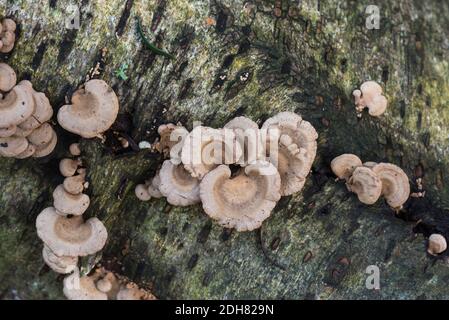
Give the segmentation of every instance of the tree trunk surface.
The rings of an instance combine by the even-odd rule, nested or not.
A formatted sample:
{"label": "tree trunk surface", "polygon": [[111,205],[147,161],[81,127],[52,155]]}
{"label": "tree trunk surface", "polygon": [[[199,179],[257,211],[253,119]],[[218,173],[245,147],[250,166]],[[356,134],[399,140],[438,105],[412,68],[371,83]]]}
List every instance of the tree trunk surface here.
{"label": "tree trunk surface", "polygon": [[[0,58],[15,68],[19,79],[30,79],[37,89],[46,93],[56,112],[94,69],[100,72],[94,76],[110,83],[120,99],[120,116],[103,144],[99,139],[82,140],[83,160],[88,169],[90,206],[85,215],[99,217],[107,226],[109,238],[103,251],[81,261],[85,272],[97,262],[149,289],[160,299],[236,299],[382,299],[449,298],[449,269],[445,254],[436,258],[426,254],[426,238],[435,231],[449,237],[449,62],[449,4],[445,1],[375,1],[380,11],[380,30],[365,27],[367,1],[170,0],[52,0],[46,1],[0,0],[0,15],[14,18],[18,23],[18,35],[13,52]],[[173,207],[162,198],[141,203],[134,195],[135,186],[154,174],[163,161],[162,156],[149,150],[121,150],[113,130],[136,141],[155,141],[159,124],[179,121],[190,130],[194,119],[208,126],[221,127],[235,116],[244,115],[259,123],[281,111],[294,111],[313,124],[319,133],[317,157],[304,189],[293,196],[283,197],[259,231],[239,233],[222,228],[208,218],[201,206]],[[45,159],[0,159],[0,297],[4,299],[62,299],[62,277],[47,269],[41,257],[42,243],[35,232],[35,219],[42,209],[52,205],[52,191],[63,181],[58,170],[58,161],[68,154],[68,146],[79,138],[60,128],[53,118],[60,142],[54,153]],[[425,198],[411,198],[397,216],[382,200],[371,206],[362,205],[330,171],[330,160],[341,153],[355,153],[365,161],[390,162],[401,166],[410,178],[412,189],[416,191],[416,178],[423,177]],[[383,116],[374,118],[365,113],[357,119],[351,92],[367,80],[375,80],[384,87],[390,105]],[[144,46],[136,31],[136,16],[141,17],[143,28],[149,40],[175,56],[172,60],[156,54]],[[380,273],[380,290],[366,288],[367,266],[378,266]],[[66,29],[69,4],[79,5],[80,29]],[[124,64],[128,65],[126,81],[115,74]],[[250,75],[246,80],[240,77],[245,71]]]}

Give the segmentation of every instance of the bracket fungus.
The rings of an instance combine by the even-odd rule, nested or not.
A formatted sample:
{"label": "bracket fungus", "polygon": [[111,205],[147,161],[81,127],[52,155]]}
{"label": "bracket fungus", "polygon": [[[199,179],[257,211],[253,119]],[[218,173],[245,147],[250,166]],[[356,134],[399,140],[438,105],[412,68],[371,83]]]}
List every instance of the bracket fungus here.
{"label": "bracket fungus", "polygon": [[396,165],[387,163],[379,163],[372,168],[372,170],[379,178],[382,182],[382,194],[385,198],[388,204],[393,208],[400,208],[406,202],[409,197],[410,193],[410,186],[408,178],[404,171]]}
{"label": "bracket fungus", "polygon": [[374,204],[378,200],[381,195],[382,189],[382,183],[378,176],[370,169],[365,167],[357,167],[354,171],[352,175],[349,179],[347,183],[349,190],[357,194],[359,201],[366,204]]}
{"label": "bracket fungus", "polygon": [[98,218],[91,218],[84,222],[82,216],[67,217],[58,214],[55,208],[50,207],[43,210],[37,217],[36,222],[37,233],[40,239],[58,256],[86,256],[97,252],[102,249],[106,242],[107,238],[107,230]]}
{"label": "bracket fungus", "polygon": [[199,194],[200,193],[199,180],[193,177],[186,171],[182,165],[175,165],[169,160],[165,160],[159,173],[160,181],[159,190],[169,203],[176,206],[187,206],[201,202]]}
{"label": "bracket fungus", "polygon": [[363,166],[362,162],[359,157],[353,154],[343,154],[331,160],[331,168],[333,172],[339,179],[343,179],[347,181],[353,173],[356,168]]}
{"label": "bracket fungus", "polygon": [[230,167],[225,165],[221,165],[207,174],[200,183],[200,196],[204,210],[209,216],[223,226],[230,228],[234,228],[238,231],[250,231],[259,228],[264,220],[268,218],[280,197],[281,180],[279,174],[273,165],[263,160],[259,160],[241,169],[239,173],[232,177]]}
{"label": "bracket fungus", "polygon": [[93,138],[99,136],[104,132],[110,128],[115,121],[119,110],[119,101],[114,91],[105,81],[94,79],[85,83],[84,88],[78,89],[72,96],[71,105],[65,105],[60,108],[57,116],[59,124],[65,129],[71,132],[79,135],[85,138]]}
{"label": "bracket fungus", "polygon": [[366,81],[360,86],[360,90],[354,90],[353,93],[355,100],[356,109],[359,117],[364,108],[368,108],[371,116],[379,117],[385,112],[388,104],[386,97],[382,95],[382,87],[377,83],[373,81]]}
{"label": "bracket fungus", "polygon": [[3,53],[9,53],[13,49],[15,42],[16,37],[15,33],[16,29],[16,24],[13,19],[6,18],[4,19],[3,19],[0,25],[0,52]]}
{"label": "bracket fungus", "polygon": [[[267,134],[267,150],[270,160],[277,168],[281,177],[281,193],[283,196],[290,195],[299,191],[303,188],[306,178],[310,171],[316,155],[318,134],[312,125],[308,122],[302,119],[302,117],[292,112],[282,112],[267,120],[262,126],[262,129],[269,131],[275,129],[279,131],[279,141],[273,141],[270,134]],[[278,146],[272,146],[273,142],[277,142]]]}
{"label": "bracket fungus", "polygon": [[428,240],[428,245],[427,252],[430,254],[435,256],[442,253],[442,252],[446,251],[447,247],[447,243],[445,238],[443,235],[439,234],[431,234]]}

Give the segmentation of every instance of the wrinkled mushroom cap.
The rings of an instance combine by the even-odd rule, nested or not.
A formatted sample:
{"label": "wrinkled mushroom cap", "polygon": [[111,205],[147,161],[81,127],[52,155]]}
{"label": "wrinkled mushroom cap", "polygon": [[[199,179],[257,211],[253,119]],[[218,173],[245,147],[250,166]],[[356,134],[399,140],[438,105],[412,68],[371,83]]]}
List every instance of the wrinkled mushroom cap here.
{"label": "wrinkled mushroom cap", "polygon": [[169,160],[165,160],[159,173],[160,180],[159,190],[163,196],[167,197],[167,201],[171,204],[177,206],[188,206],[200,202],[199,192],[199,180],[193,177],[186,171],[182,165],[175,165]]}
{"label": "wrinkled mushroom cap", "polygon": [[[222,226],[230,228],[236,228],[237,231],[250,231],[259,228],[264,220],[270,216],[271,212],[280,198],[280,177],[275,167],[271,164],[265,161],[260,160],[242,169],[236,176],[231,177],[231,171],[229,167],[225,165],[221,165],[207,174],[200,183],[200,196],[205,212]],[[265,175],[268,171],[271,175]]]}
{"label": "wrinkled mushroom cap", "polygon": [[53,193],[53,197],[54,201],[53,204],[58,213],[65,216],[70,215],[78,216],[83,214],[89,206],[90,202],[89,196],[85,194],[72,194],[66,191],[63,185],[58,185]]}
{"label": "wrinkled mushroom cap", "polygon": [[62,106],[57,114],[58,121],[63,128],[71,132],[79,135],[85,138],[93,138],[109,129],[116,119],[119,109],[119,104],[118,99],[112,88],[104,81],[95,79],[85,83],[84,89],[80,89],[75,92],[72,97],[72,104]]}
{"label": "wrinkled mushroom cap", "polygon": [[67,299],[72,300],[107,300],[108,298],[107,294],[98,290],[95,284],[95,280],[93,277],[85,276],[80,277],[78,272],[74,272],[73,274],[66,276],[63,282],[63,292]]}
{"label": "wrinkled mushroom cap", "polygon": [[399,208],[406,202],[409,197],[410,193],[410,186],[408,178],[404,171],[396,165],[387,163],[380,163],[372,168],[372,171],[378,176],[382,183],[382,194],[385,198],[388,204],[393,208]]}
{"label": "wrinkled mushroom cap", "polygon": [[62,256],[58,256],[50,250],[51,249],[47,246],[45,244],[42,253],[43,259],[48,266],[54,271],[58,273],[65,274],[70,273],[77,268],[78,261],[78,257]]}
{"label": "wrinkled mushroom cap", "polygon": [[23,122],[33,114],[34,110],[34,103],[32,95],[30,95],[27,87],[23,85],[19,84],[12,88],[0,101],[0,127],[3,128],[19,124]]}
{"label": "wrinkled mushroom cap", "polygon": [[381,194],[382,190],[382,182],[374,172],[370,169],[362,166],[355,169],[352,175],[347,184],[349,189],[353,192],[357,194],[358,198],[362,203],[369,204],[374,204],[379,198]]}
{"label": "wrinkled mushroom cap", "polygon": [[16,85],[17,79],[15,71],[7,64],[5,63],[0,63],[0,91],[7,92],[9,91]]}
{"label": "wrinkled mushroom cap", "polygon": [[447,243],[445,238],[443,235],[439,234],[432,234],[429,238],[428,243],[428,247],[427,252],[432,255],[436,255],[440,254],[445,251],[446,251],[447,247]]}
{"label": "wrinkled mushroom cap", "polygon": [[96,218],[92,218],[84,222],[81,216],[74,216],[70,218],[59,215],[54,207],[50,207],[43,210],[37,217],[36,222],[37,233],[40,239],[58,256],[84,256],[96,253],[102,249],[106,242],[107,238],[107,231],[101,221]]}
{"label": "wrinkled mushroom cap", "polygon": [[334,174],[340,179],[348,180],[356,168],[362,166],[362,162],[359,157],[353,154],[343,154],[331,160],[331,168]]}

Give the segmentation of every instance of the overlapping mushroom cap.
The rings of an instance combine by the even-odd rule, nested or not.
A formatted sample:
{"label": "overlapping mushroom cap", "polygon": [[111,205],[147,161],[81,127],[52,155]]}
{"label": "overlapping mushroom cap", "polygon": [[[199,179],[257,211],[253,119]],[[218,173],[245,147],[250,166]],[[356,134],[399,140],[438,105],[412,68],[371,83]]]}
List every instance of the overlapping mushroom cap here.
{"label": "overlapping mushroom cap", "polygon": [[17,79],[15,71],[7,64],[5,63],[0,63],[0,91],[3,92],[7,92],[9,91],[16,85]]}
{"label": "overlapping mushroom cap", "polygon": [[24,80],[19,83],[19,85],[24,87],[28,92],[32,96],[34,104],[34,111],[30,117],[20,124],[20,128],[24,130],[33,130],[37,128],[46,122],[50,120],[53,115],[53,109],[48,99],[45,94],[41,92],[37,92],[29,81]]}
{"label": "overlapping mushroom cap", "polygon": [[6,18],[4,19],[3,19],[0,25],[0,52],[3,53],[8,53],[13,49],[16,37],[15,35],[16,25],[16,24],[12,19]]}
{"label": "overlapping mushroom cap", "polygon": [[372,171],[378,176],[382,183],[382,194],[385,198],[388,204],[393,208],[399,208],[406,202],[409,197],[410,193],[410,186],[408,178],[404,171],[396,165],[387,163],[379,163],[372,168]]}
{"label": "overlapping mushroom cap", "polygon": [[73,133],[75,133],[85,138],[93,138],[108,130],[115,121],[119,110],[119,105],[118,98],[112,89],[105,81],[96,79],[86,82],[84,88],[76,91],[72,97],[72,104],[62,106],[58,113],[58,121],[63,128]]}
{"label": "overlapping mushroom cap", "polygon": [[34,110],[34,103],[32,95],[29,94],[29,89],[26,85],[22,84],[18,84],[12,88],[9,92],[4,95],[3,99],[0,99],[0,128],[6,128],[12,125],[17,125],[23,122],[27,119],[33,114]]}
{"label": "overlapping mushroom cap", "polygon": [[230,228],[236,228],[237,231],[250,231],[259,228],[264,220],[270,216],[271,212],[280,198],[280,193],[281,181],[279,174],[273,165],[265,161],[259,160],[241,169],[239,173],[232,177],[230,167],[225,165],[221,165],[207,174],[200,183],[200,196],[205,212],[213,219],[223,226]]}
{"label": "overlapping mushroom cap", "polygon": [[381,195],[382,189],[382,183],[378,176],[370,169],[365,167],[357,167],[354,171],[352,175],[349,179],[347,184],[349,189],[353,192],[357,194],[358,198],[362,203],[369,204],[374,204],[378,200]]}
{"label": "overlapping mushroom cap", "polygon": [[362,84],[359,90],[354,90],[353,95],[355,99],[356,108],[357,112],[361,113],[366,106],[369,110],[369,115],[377,117],[383,114],[386,110],[388,103],[386,97],[382,95],[382,87],[374,81],[367,81]]}
{"label": "overlapping mushroom cap", "polygon": [[69,273],[73,271],[77,268],[78,261],[78,257],[62,256],[58,256],[53,252],[51,250],[48,246],[44,245],[42,253],[43,258],[46,264],[54,271],[58,273],[65,274]]}
{"label": "overlapping mushroom cap", "polygon": [[84,194],[74,194],[70,193],[65,189],[64,185],[60,185],[56,187],[53,193],[53,204],[58,214],[65,216],[70,215],[79,216],[83,214],[88,208],[90,203],[90,199],[88,195]]}
{"label": "overlapping mushroom cap", "polygon": [[353,154],[343,154],[331,160],[331,168],[334,174],[340,179],[348,180],[353,173],[356,168],[362,166],[362,162],[359,157]]}
{"label": "overlapping mushroom cap", "polygon": [[[281,193],[283,196],[290,195],[301,190],[304,186],[305,180],[310,171],[316,155],[318,134],[310,123],[302,119],[299,115],[289,112],[282,112],[267,120],[262,127],[263,130],[272,130],[273,128],[279,130],[279,141],[274,141],[268,138],[267,152],[269,152],[270,161],[278,168],[281,178]],[[273,143],[278,144],[277,148]]]}
{"label": "overlapping mushroom cap", "polygon": [[101,221],[96,218],[91,218],[84,222],[82,216],[76,216],[69,218],[58,214],[55,208],[50,207],[43,210],[38,216],[36,220],[36,225],[38,236],[50,249],[54,253],[59,256],[84,256],[96,253],[104,247],[107,237],[107,231]]}

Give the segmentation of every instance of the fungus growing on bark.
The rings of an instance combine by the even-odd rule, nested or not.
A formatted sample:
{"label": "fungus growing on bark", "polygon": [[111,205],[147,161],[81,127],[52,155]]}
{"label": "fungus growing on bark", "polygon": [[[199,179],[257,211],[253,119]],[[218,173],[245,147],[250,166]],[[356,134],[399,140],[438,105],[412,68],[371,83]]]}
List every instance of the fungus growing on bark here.
{"label": "fungus growing on bark", "polygon": [[5,63],[0,63],[0,91],[4,92],[8,92],[9,91],[16,85],[17,79],[15,71],[7,64]]}
{"label": "fungus growing on bark", "polygon": [[72,96],[72,104],[62,106],[57,114],[58,121],[63,128],[71,132],[79,135],[85,138],[93,138],[98,136],[110,128],[115,121],[119,110],[119,104],[117,96],[111,87],[104,81],[95,79],[85,83],[84,88],[77,90]]}
{"label": "fungus growing on bark", "polygon": [[169,160],[165,160],[159,173],[160,181],[159,190],[169,203],[176,206],[188,206],[200,202],[199,180],[193,177],[186,171],[182,165],[175,165]]}
{"label": "fungus growing on bark", "polygon": [[368,108],[371,116],[377,117],[383,114],[387,108],[388,102],[385,96],[382,95],[382,87],[374,81],[367,81],[360,86],[360,90],[354,90],[353,93],[355,100],[356,109],[358,114],[361,114],[364,108]]}
{"label": "fungus growing on bark", "polygon": [[106,242],[107,238],[107,231],[101,221],[96,218],[91,218],[84,222],[82,216],[74,216],[70,218],[58,214],[55,208],[50,207],[43,210],[37,217],[36,222],[37,233],[40,239],[58,256],[85,256],[96,253],[102,249]]}
{"label": "fungus growing on bark", "polygon": [[442,253],[442,252],[446,251],[447,247],[447,243],[445,238],[443,235],[439,234],[433,234],[429,237],[428,241],[428,245],[427,252],[430,254],[435,256]]}
{"label": "fungus growing on bark", "polygon": [[409,197],[410,193],[410,186],[408,178],[404,171],[396,165],[387,163],[379,163],[372,168],[372,171],[378,176],[382,183],[382,194],[385,198],[390,207],[397,209],[401,207],[405,203]]}
{"label": "fungus growing on bark", "polygon": [[331,168],[333,172],[339,179],[343,179],[347,181],[353,173],[356,168],[363,165],[361,160],[356,155],[352,154],[343,154],[331,160]]}
{"label": "fungus growing on bark", "polygon": [[78,261],[78,257],[62,256],[58,256],[53,252],[52,252],[50,248],[44,244],[42,253],[43,259],[48,266],[54,271],[58,273],[65,274],[69,273],[73,271],[77,268]]}
{"label": "fungus growing on bark", "polygon": [[56,187],[53,193],[53,205],[56,210],[58,214],[65,216],[70,215],[79,216],[83,214],[87,209],[90,203],[90,199],[88,195],[84,194],[72,194],[66,191],[63,184]]}
{"label": "fungus growing on bark", "polygon": [[59,167],[60,173],[65,177],[70,177],[74,175],[81,164],[81,160],[77,159],[76,160],[67,158],[60,160]]}
{"label": "fungus growing on bark", "polygon": [[141,184],[137,185],[135,189],[135,193],[138,198],[143,201],[148,201],[152,198],[159,198],[163,197],[163,196],[159,189],[161,181],[159,174],[159,170],[153,178],[146,181],[145,184]]}
{"label": "fungus growing on bark", "polygon": [[15,36],[16,24],[12,19],[6,18],[4,20],[3,18],[0,28],[0,52],[3,53],[8,53],[13,49],[15,41]]}
{"label": "fungus growing on bark", "polygon": [[369,204],[374,204],[379,198],[381,194],[382,190],[382,183],[378,176],[370,169],[362,166],[355,169],[352,175],[349,179],[347,183],[348,188],[353,192],[357,194],[358,198],[362,203]]}
{"label": "fungus growing on bark", "polygon": [[230,168],[225,165],[221,165],[207,174],[200,183],[200,196],[205,212],[222,226],[230,228],[234,228],[238,231],[250,231],[259,228],[264,220],[270,216],[271,212],[280,198],[280,194],[281,180],[279,174],[273,165],[265,161],[260,160],[241,169],[239,173],[232,177]]}

